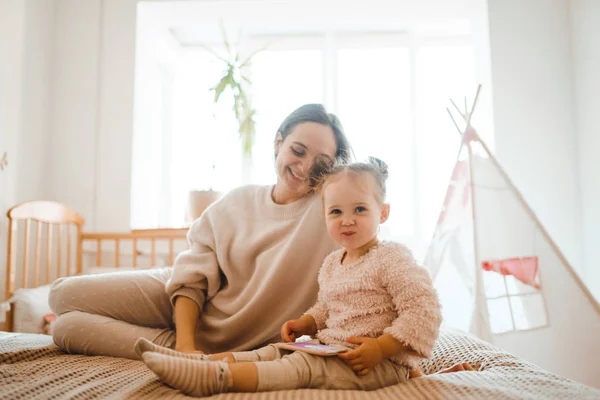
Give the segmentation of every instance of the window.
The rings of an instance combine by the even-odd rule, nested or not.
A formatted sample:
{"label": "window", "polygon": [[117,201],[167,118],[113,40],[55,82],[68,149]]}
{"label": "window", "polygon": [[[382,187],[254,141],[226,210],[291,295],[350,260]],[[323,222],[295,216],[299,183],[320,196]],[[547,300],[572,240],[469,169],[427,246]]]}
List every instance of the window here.
{"label": "window", "polygon": [[[164,98],[155,109],[161,120],[160,144],[161,154],[152,160],[160,165],[146,168],[149,155],[142,150],[147,144],[134,145],[134,168],[132,202],[132,226],[182,226],[188,191],[196,189],[229,190],[241,184],[268,184],[276,182],[273,164],[273,142],[276,131],[283,118],[302,103],[321,103],[339,116],[359,160],[374,155],[389,163],[388,199],[392,205],[390,219],[382,228],[383,237],[401,241],[413,248],[418,257],[423,255],[432,234],[459,143],[459,138],[445,110],[448,98],[470,92],[475,86],[473,51],[468,36],[441,41],[402,33],[362,34],[323,33],[303,36],[247,37],[242,42],[249,52],[269,43],[268,47],[256,55],[251,68],[253,101],[256,109],[257,133],[251,159],[244,159],[231,111],[231,101],[226,94],[216,106],[210,88],[216,84],[222,72],[213,55],[200,47],[182,48],[168,67],[168,74],[156,75],[159,80],[169,79],[169,90],[156,93]],[[149,196],[160,197],[140,205]],[[152,184],[162,189],[151,190]],[[158,180],[156,171],[163,171]]]}
{"label": "window", "polygon": [[538,273],[538,257],[519,257],[510,259],[487,261],[483,262],[483,276],[491,333],[498,334],[518,330],[527,330],[546,326],[547,322],[544,299],[540,287]]}
{"label": "window", "polygon": [[250,179],[247,183],[272,184],[276,178],[273,162],[274,141],[276,131],[279,125],[288,114],[300,105],[307,103],[324,103],[323,51],[313,46],[305,46],[295,49],[267,50],[257,54],[253,60],[252,71],[252,89],[254,93],[253,102],[257,111],[256,123],[257,127],[257,137],[253,147],[252,168]]}
{"label": "window", "polygon": [[387,188],[388,200],[393,206],[388,222],[381,227],[383,236],[410,237],[414,234],[414,200],[413,191],[415,174],[414,139],[411,108],[411,79],[410,49],[405,46],[378,46],[374,41],[359,47],[339,49],[337,67],[337,107],[341,120],[345,127],[358,159],[363,160],[370,156],[378,157],[388,164],[390,175]]}

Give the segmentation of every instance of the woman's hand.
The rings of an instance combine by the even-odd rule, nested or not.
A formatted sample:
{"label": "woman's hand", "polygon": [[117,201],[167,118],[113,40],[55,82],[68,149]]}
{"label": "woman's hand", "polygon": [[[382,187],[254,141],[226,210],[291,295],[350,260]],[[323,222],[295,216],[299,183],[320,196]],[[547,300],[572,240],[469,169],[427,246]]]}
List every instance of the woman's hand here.
{"label": "woman's hand", "polygon": [[367,374],[378,364],[384,359],[384,354],[377,339],[366,337],[351,337],[346,340],[350,343],[360,345],[356,349],[337,355],[350,366],[357,375],[362,376]]}
{"label": "woman's hand", "polygon": [[286,342],[293,342],[301,336],[306,335],[313,335],[317,333],[316,323],[312,317],[307,314],[299,319],[289,320],[284,323],[281,328],[281,335],[282,339]]}

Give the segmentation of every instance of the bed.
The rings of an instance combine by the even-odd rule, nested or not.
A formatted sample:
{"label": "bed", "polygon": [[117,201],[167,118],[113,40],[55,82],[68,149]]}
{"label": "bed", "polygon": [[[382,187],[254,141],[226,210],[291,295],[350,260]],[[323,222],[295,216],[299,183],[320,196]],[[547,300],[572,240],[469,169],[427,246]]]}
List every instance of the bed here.
{"label": "bed", "polygon": [[[371,392],[351,391],[298,390],[251,394],[225,394],[214,397],[225,399],[325,399],[360,398],[377,400],[405,398],[416,399],[502,399],[515,398],[548,399],[600,399],[600,391],[544,370],[528,362],[467,334],[443,329],[431,359],[422,361],[423,370],[430,375],[397,385]],[[25,308],[40,307],[28,305],[22,300],[22,304],[12,304],[14,311],[8,318],[8,324],[0,335],[0,399],[97,398],[157,398],[166,399],[185,398],[183,394],[160,383],[155,376],[142,362],[110,357],[93,357],[65,354],[54,345],[50,336],[38,333],[24,333],[8,332],[9,328],[19,326],[19,306]],[[77,215],[67,213],[63,206],[45,204],[46,211],[53,210],[56,218],[47,217],[36,220],[52,224],[75,225],[74,246],[63,253],[63,260],[46,261],[46,272],[41,274],[39,266],[43,264],[43,247],[32,243],[16,246],[14,240],[16,216],[40,215],[22,212],[9,220],[9,250],[6,295],[14,299],[14,293],[37,290],[53,277],[54,266],[60,268],[54,275],[60,276],[91,272],[86,265],[86,253],[96,271],[120,269],[140,268],[163,264],[170,265],[180,246],[185,246],[185,229],[167,229],[135,231],[124,233],[82,233],[83,219]],[[25,218],[25,230],[53,245],[70,243],[70,239],[59,239],[56,233],[49,238],[37,222],[28,222]],[[435,372],[462,362],[468,362],[477,370],[436,375]],[[32,273],[15,268],[19,259],[18,265],[33,265]],[[66,256],[72,253],[75,261],[67,266]],[[25,251],[20,259],[16,250]],[[33,256],[30,261],[26,261],[30,252]],[[148,261],[144,266],[141,262],[142,258]]]}
{"label": "bed", "polygon": [[[357,398],[378,400],[407,398],[416,399],[600,399],[600,391],[553,374],[477,339],[459,332],[443,331],[434,350],[433,358],[422,363],[425,372],[431,373],[464,361],[472,363],[477,372],[470,371],[430,375],[401,384],[370,392],[352,391],[329,391],[308,389],[250,394],[226,394],[214,396],[215,399],[250,399],[254,400],[271,399],[353,399]],[[151,371],[140,361],[106,357],[93,357],[63,354],[52,342],[51,337],[39,334],[0,333],[0,398],[15,399],[82,398],[121,398],[125,399],[150,398],[170,399],[185,398],[183,394],[160,383]]]}

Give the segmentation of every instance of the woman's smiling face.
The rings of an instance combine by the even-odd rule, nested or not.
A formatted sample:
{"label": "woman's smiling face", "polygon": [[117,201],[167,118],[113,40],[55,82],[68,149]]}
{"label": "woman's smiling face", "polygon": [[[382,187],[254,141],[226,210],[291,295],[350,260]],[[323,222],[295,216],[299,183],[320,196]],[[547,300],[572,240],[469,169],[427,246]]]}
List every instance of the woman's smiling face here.
{"label": "woman's smiling face", "polygon": [[275,201],[282,203],[292,202],[306,195],[311,189],[309,176],[312,165],[317,157],[323,157],[329,161],[334,162],[336,151],[336,143],[333,131],[329,126],[313,122],[303,122],[294,127],[289,135],[284,140],[279,133],[275,143],[275,165],[278,178],[274,193]]}

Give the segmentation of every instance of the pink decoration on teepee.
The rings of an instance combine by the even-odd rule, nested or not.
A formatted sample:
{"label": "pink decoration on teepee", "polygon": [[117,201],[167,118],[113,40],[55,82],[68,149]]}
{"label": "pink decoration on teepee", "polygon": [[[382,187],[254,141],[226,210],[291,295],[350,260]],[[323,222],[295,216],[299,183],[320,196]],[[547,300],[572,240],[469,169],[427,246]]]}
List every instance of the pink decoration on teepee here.
{"label": "pink decoration on teepee", "polygon": [[482,263],[482,268],[487,271],[491,271],[499,273],[503,275],[511,275],[523,283],[531,286],[537,289],[540,289],[540,285],[537,281],[538,261],[538,257],[533,257],[511,258],[509,259],[484,261]]}
{"label": "pink decoration on teepee", "polygon": [[462,137],[463,144],[467,144],[472,141],[476,141],[480,140],[478,135],[474,129],[470,126],[468,126]]}
{"label": "pink decoration on teepee", "polygon": [[[469,173],[467,162],[463,160],[456,163],[451,178],[440,215],[438,219],[438,225],[443,223],[448,213],[452,214],[459,219],[465,211],[466,213],[470,197],[470,188],[468,184],[468,171]],[[457,189],[461,189],[460,193]]]}

